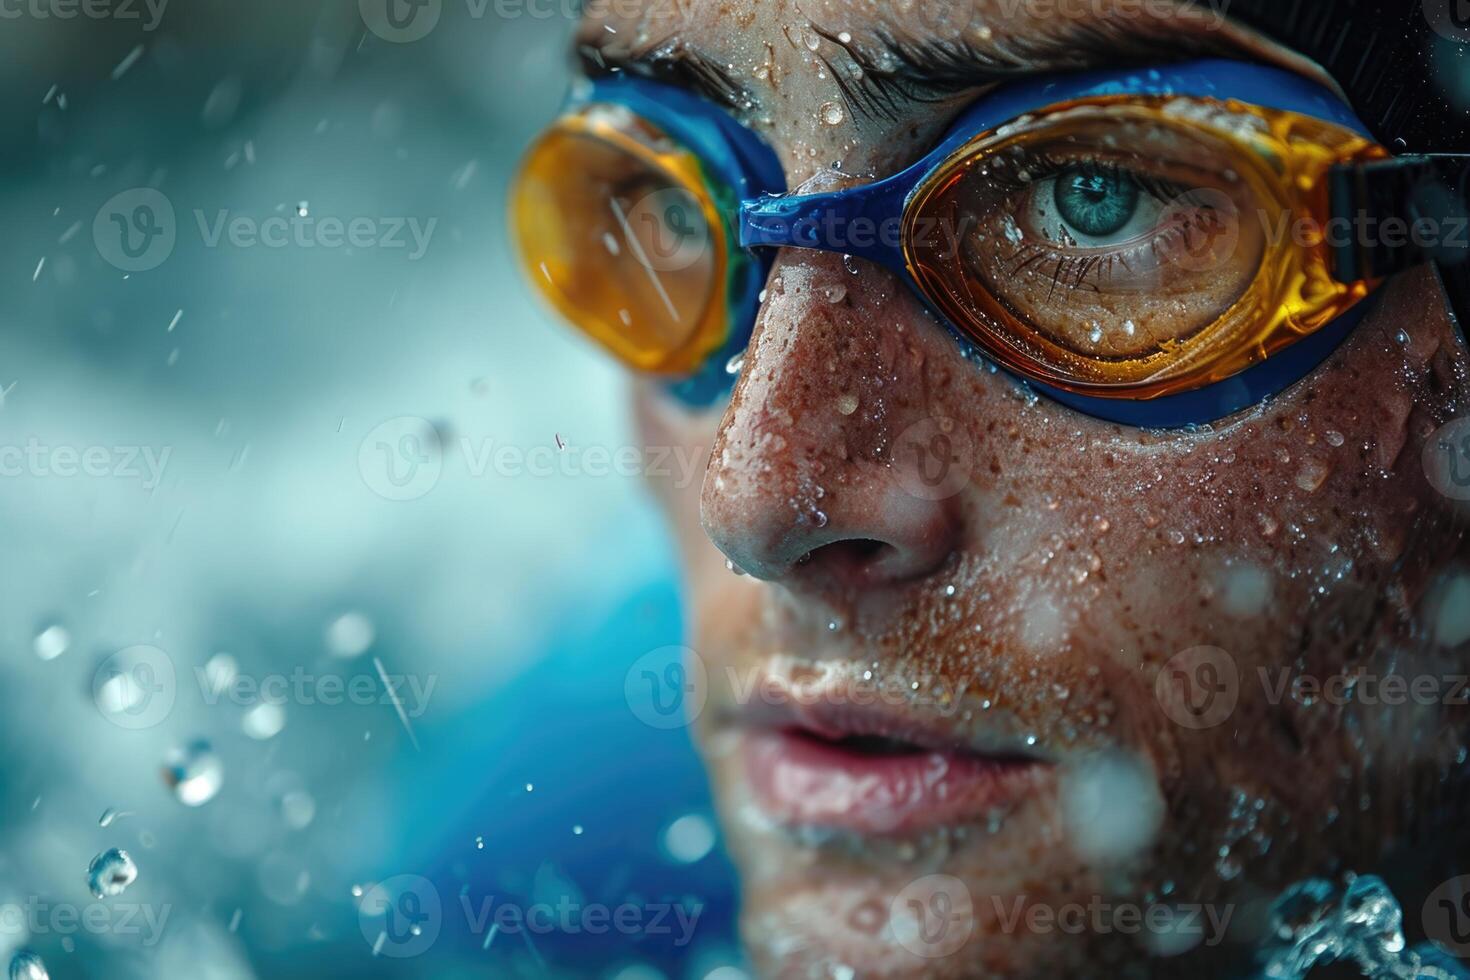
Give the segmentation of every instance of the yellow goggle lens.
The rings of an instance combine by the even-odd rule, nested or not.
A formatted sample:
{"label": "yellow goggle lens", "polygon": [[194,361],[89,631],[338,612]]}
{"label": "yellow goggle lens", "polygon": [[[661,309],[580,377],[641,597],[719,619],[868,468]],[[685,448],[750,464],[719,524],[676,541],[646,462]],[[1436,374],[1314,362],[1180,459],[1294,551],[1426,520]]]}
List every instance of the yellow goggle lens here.
{"label": "yellow goggle lens", "polygon": [[1333,164],[1387,153],[1343,127],[1299,115],[1226,101],[1173,97],[1110,96],[1067,103],[1015,121],[974,139],[917,189],[905,214],[905,250],[910,269],[933,302],[995,360],[1021,374],[1073,392],[1140,399],[1192,389],[1229,377],[1332,320],[1367,294],[1369,284],[1333,281],[1322,236],[1327,206],[1323,177]]}
{"label": "yellow goggle lens", "polygon": [[594,104],[561,119],[532,146],[512,187],[512,224],[528,277],[568,320],[631,367],[651,373],[688,374],[697,369],[724,341],[727,246],[724,223],[708,192],[697,159],[647,121],[619,106]]}

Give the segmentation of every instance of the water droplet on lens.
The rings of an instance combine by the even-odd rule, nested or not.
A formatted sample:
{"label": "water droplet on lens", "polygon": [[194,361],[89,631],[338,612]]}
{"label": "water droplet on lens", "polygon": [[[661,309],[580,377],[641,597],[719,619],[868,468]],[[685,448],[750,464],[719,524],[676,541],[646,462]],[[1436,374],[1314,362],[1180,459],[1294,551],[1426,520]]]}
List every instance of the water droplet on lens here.
{"label": "water droplet on lens", "polygon": [[137,879],[138,869],[126,851],[117,848],[113,848],[97,855],[89,865],[87,876],[89,889],[95,897],[99,899],[120,895]]}
{"label": "water droplet on lens", "polygon": [[194,807],[202,806],[216,796],[223,783],[223,764],[207,740],[198,739],[179,749],[173,750],[166,759],[163,777],[177,799],[186,806]]}

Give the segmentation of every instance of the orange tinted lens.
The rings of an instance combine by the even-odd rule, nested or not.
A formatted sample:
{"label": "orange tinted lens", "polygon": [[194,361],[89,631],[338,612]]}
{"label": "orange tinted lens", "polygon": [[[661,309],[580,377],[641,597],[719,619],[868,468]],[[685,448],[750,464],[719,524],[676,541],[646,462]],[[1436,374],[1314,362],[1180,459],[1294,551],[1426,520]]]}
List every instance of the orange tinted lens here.
{"label": "orange tinted lens", "polygon": [[531,149],[515,185],[512,204],[515,231],[529,277],[568,319],[635,369],[664,373],[691,373],[723,340],[723,285],[724,241],[718,218],[700,178],[697,161],[647,123],[616,106],[594,106],[560,121]]}
{"label": "orange tinted lens", "polygon": [[1321,207],[1312,186],[1330,164],[1367,146],[1365,141],[1337,127],[1301,117],[1200,100],[1089,101],[1027,118],[975,140],[919,189],[906,217],[906,247],[911,268],[928,296],[997,360],[1025,375],[1076,391],[1125,392],[1132,398],[1196,387],[1235,372],[1350,306],[1362,293],[1331,282],[1322,249],[1300,246],[1290,232],[1295,218]]}

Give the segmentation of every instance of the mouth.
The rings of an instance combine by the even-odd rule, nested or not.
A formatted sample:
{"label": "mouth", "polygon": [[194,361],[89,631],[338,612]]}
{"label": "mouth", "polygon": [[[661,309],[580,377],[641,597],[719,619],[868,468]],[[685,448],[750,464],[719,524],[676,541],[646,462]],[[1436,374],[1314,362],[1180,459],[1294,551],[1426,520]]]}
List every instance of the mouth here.
{"label": "mouth", "polygon": [[[741,750],[746,778],[758,807],[775,823],[788,828],[825,828],[869,836],[902,835],[979,822],[1009,809],[1045,787],[1055,768],[1031,742],[978,732],[957,713],[937,714],[899,704],[854,703],[851,690],[836,681],[790,692],[781,704],[742,712]],[[780,690],[768,682],[765,691]]]}

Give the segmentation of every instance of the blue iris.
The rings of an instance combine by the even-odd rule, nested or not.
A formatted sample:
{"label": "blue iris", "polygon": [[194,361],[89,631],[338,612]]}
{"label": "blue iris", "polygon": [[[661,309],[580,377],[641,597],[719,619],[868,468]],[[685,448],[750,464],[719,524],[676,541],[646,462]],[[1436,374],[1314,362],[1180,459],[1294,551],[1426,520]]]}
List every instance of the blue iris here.
{"label": "blue iris", "polygon": [[1068,225],[1088,236],[1099,237],[1113,234],[1126,225],[1136,212],[1139,198],[1139,187],[1120,173],[1072,167],[1059,174],[1054,183],[1054,201],[1059,214]]}

